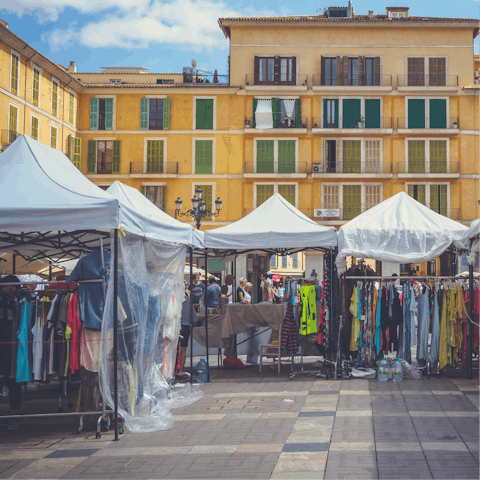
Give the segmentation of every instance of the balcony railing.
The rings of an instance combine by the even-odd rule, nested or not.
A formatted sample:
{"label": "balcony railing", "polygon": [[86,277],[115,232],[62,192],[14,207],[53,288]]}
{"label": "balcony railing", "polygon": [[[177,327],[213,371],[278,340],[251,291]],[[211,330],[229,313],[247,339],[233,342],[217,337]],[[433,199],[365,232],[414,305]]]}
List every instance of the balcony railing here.
{"label": "balcony railing", "polygon": [[112,174],[112,162],[108,162],[98,161],[97,164],[96,170],[96,174]]}
{"label": "balcony railing", "polygon": [[313,86],[388,86],[392,86],[392,74],[354,75],[347,75],[339,74],[327,75],[313,74]]}
{"label": "balcony railing", "polygon": [[392,129],[392,117],[377,117],[372,119],[366,118],[363,122],[359,119],[354,125],[354,127],[342,127],[343,123],[343,118],[339,117],[337,122],[333,121],[333,123],[330,118],[325,119],[325,117],[312,117],[312,129],[321,128],[349,128],[370,129]]}
{"label": "balcony railing", "polygon": [[192,84],[229,84],[229,75],[203,75],[191,73],[183,73],[183,83]]}
{"label": "balcony railing", "polygon": [[422,86],[439,87],[443,86],[452,87],[458,87],[458,75],[452,75],[436,74],[432,75],[412,74],[408,74],[406,75],[397,75],[397,86],[400,87],[409,86],[413,87]]}
{"label": "balcony railing", "polygon": [[153,163],[146,162],[131,162],[130,165],[130,174],[143,174],[147,175],[152,174],[161,174],[178,175],[178,162],[157,162]]}
{"label": "balcony railing", "polygon": [[369,174],[392,174],[392,164],[388,162],[381,163],[380,160],[374,161],[366,161],[362,166],[361,161],[354,165],[344,166],[342,161],[333,159],[331,160],[327,158],[321,162],[312,166],[312,173],[317,173],[330,174],[334,173],[339,174],[358,174],[362,173]]}
{"label": "balcony railing", "polygon": [[[295,114],[291,117],[285,115],[285,112],[272,112],[273,128],[302,128],[306,129],[308,124],[308,118],[306,117],[296,118]],[[250,117],[245,117],[245,128],[257,128],[255,120],[255,116]]]}
{"label": "balcony railing", "polygon": [[453,162],[447,163],[447,161],[434,161],[430,160],[430,164],[428,167],[425,161],[413,160],[409,162],[397,162],[396,169],[396,174],[408,174],[406,173],[415,174],[460,174],[460,162]]}
{"label": "balcony railing", "polygon": [[15,131],[9,130],[2,130],[1,137],[1,144],[3,147],[3,149],[7,148],[13,142],[21,135]]}
{"label": "balcony railing", "polygon": [[300,74],[295,75],[291,74],[274,74],[270,75],[266,74],[245,74],[245,85],[249,86],[308,86],[308,75]]}
{"label": "balcony railing", "polygon": [[244,162],[244,173],[247,174],[296,174],[307,174],[307,162],[296,162],[298,163],[291,162],[279,163],[275,164],[273,160],[266,162]]}
{"label": "balcony railing", "polygon": [[397,117],[397,128],[400,129],[460,129],[459,121],[459,117],[423,117],[413,116],[411,117]]}

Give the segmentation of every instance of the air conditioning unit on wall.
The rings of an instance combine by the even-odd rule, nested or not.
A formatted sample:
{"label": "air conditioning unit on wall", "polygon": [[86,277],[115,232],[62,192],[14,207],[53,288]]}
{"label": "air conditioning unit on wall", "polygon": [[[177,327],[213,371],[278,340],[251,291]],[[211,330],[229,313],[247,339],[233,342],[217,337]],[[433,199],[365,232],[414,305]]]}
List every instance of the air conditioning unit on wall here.
{"label": "air conditioning unit on wall", "polygon": [[323,173],[323,164],[313,164],[312,171],[312,173]]}

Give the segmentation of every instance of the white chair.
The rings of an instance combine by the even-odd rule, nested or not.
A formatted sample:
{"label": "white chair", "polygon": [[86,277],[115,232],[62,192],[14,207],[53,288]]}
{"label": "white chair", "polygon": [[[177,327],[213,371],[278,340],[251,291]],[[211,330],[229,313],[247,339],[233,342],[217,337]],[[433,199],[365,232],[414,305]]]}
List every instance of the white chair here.
{"label": "white chair", "polygon": [[269,357],[273,357],[273,367],[275,368],[276,361],[278,361],[278,373],[280,373],[281,367],[281,346],[282,326],[280,326],[278,338],[278,344],[273,343],[267,344],[263,344],[259,345],[259,373],[262,369],[262,360],[264,356]]}

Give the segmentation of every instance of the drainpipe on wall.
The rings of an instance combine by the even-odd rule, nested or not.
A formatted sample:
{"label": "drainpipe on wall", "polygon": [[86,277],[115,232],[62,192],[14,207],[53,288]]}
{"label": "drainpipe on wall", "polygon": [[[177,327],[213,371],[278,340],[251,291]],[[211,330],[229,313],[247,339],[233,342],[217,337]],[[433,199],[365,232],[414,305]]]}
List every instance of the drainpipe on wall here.
{"label": "drainpipe on wall", "polygon": [[[26,99],[27,79],[27,71],[28,63],[36,54],[35,52],[31,57],[27,59],[25,66],[25,80],[24,99],[24,123],[23,134],[25,134],[26,124],[26,103],[27,103]],[[21,65],[21,58],[20,60],[20,67]]]}
{"label": "drainpipe on wall", "polygon": [[63,92],[62,109],[62,147],[61,151],[63,152],[64,140],[64,127],[65,129],[64,120],[64,110],[65,106],[64,102],[65,92],[66,87],[72,82],[72,78],[63,88]]}

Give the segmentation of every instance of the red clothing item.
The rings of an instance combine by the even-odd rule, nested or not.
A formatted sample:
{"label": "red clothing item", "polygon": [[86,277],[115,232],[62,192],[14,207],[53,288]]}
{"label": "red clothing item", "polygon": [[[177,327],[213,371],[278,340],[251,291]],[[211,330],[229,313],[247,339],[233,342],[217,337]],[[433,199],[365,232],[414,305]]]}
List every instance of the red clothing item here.
{"label": "red clothing item", "polygon": [[80,330],[82,326],[80,321],[78,299],[78,291],[76,291],[69,303],[68,326],[72,329],[71,338],[71,342],[69,364],[71,374],[74,374],[76,370],[80,370]]}

